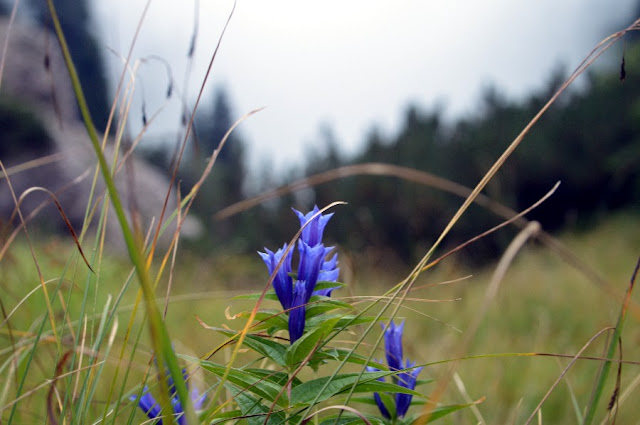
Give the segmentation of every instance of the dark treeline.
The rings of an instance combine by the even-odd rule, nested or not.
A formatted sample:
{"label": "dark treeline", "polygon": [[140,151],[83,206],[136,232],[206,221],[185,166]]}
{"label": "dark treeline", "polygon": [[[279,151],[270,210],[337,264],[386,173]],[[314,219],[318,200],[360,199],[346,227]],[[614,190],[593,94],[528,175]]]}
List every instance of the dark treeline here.
{"label": "dark treeline", "polygon": [[[616,209],[637,205],[640,201],[640,45],[631,34],[625,45],[625,78],[622,82],[619,68],[591,71],[581,78],[581,86],[562,96],[534,127],[513,155],[486,188],[484,194],[512,209],[522,210],[538,200],[559,180],[562,184],[554,196],[530,214],[529,218],[539,220],[545,229],[554,230],[567,225],[578,225]],[[272,248],[295,233],[297,224],[290,208],[309,209],[314,203],[323,206],[337,200],[349,202],[332,220],[334,242],[353,252],[366,252],[412,262],[435,240],[462,202],[461,198],[429,187],[387,176],[353,176],[323,184],[302,193],[290,194],[222,221],[212,219],[215,213],[247,196],[243,189],[247,187],[246,145],[240,132],[234,132],[220,154],[213,171],[197,198],[192,211],[203,224],[202,237],[193,246],[205,254],[220,249],[236,252],[252,252],[266,245]],[[251,170],[251,175],[258,175],[259,182],[252,184],[265,191],[300,178],[343,166],[373,162],[398,165],[424,171],[470,187],[474,187],[503,151],[552,95],[567,76],[566,72],[556,71],[541,89],[520,100],[509,99],[500,93],[499,86],[487,89],[474,115],[449,121],[439,108],[406,107],[402,126],[396,134],[386,136],[373,128],[366,137],[361,152],[351,156],[343,155],[329,128],[322,134],[323,148],[318,148],[308,157],[305,167],[276,172],[265,165],[262,171]],[[104,122],[108,108],[106,79],[103,70],[100,45],[89,32],[90,20],[86,1],[55,0],[86,92],[93,95],[89,100],[91,109],[98,122]],[[183,197],[200,177],[208,159],[237,115],[226,92],[219,88],[210,104],[202,107],[196,115],[193,140],[180,168],[179,180]],[[445,244],[451,247],[499,223],[502,219],[474,205],[455,227]],[[499,254],[514,234],[514,230],[503,230],[465,250],[465,258],[481,261]],[[171,163],[174,149],[163,142],[146,154],[166,171]],[[50,24],[44,2],[30,0],[32,15],[45,26]]]}
{"label": "dark treeline", "polygon": [[[568,224],[578,224],[615,209],[639,204],[640,198],[640,176],[637,171],[640,158],[639,108],[640,90],[638,74],[632,75],[640,63],[640,49],[628,48],[625,61],[628,74],[622,83],[618,70],[588,73],[585,86],[562,97],[528,134],[523,142],[483,192],[491,198],[515,210],[522,210],[536,202],[560,180],[561,185],[553,197],[527,216],[538,221],[547,229],[552,231]],[[475,116],[446,123],[440,110],[424,110],[409,106],[401,129],[397,135],[385,138],[375,131],[368,136],[363,153],[348,159],[341,158],[329,149],[324,157],[310,159],[306,172],[313,173],[337,166],[369,162],[381,162],[405,166],[435,174],[471,188],[475,186],[509,144],[543,106],[567,77],[561,72],[556,72],[543,89],[519,101],[508,100],[493,88],[487,90]],[[348,201],[354,214],[341,214],[335,218],[341,228],[349,231],[340,232],[341,242],[359,250],[372,245],[391,248],[404,259],[415,260],[441,232],[462,202],[461,198],[419,185],[385,177],[352,177],[340,182],[324,184],[315,189],[316,201],[323,205],[337,199]],[[448,240],[448,246],[455,245],[497,224],[502,219],[478,207],[474,207],[463,217]],[[514,234],[507,230],[481,241],[468,250],[468,258],[481,260],[498,254]]]}
{"label": "dark treeline", "polygon": [[[588,73],[585,86],[562,97],[531,131],[483,193],[516,210],[525,209],[543,196],[558,180],[562,184],[554,196],[527,216],[541,222],[544,228],[553,230],[565,225],[587,220],[617,208],[638,204],[640,200],[640,136],[638,122],[640,91],[639,81],[640,49],[628,45],[625,60],[627,73],[625,81],[620,81],[619,69]],[[355,157],[332,164],[336,166],[365,162],[386,162],[426,171],[470,187],[474,187],[509,144],[543,106],[567,77],[561,72],[555,72],[546,87],[520,101],[511,101],[501,96],[495,88],[487,90],[475,116],[446,124],[439,110],[424,111],[412,106],[406,110],[404,125],[396,136],[386,139],[374,132],[368,137],[364,151]],[[340,214],[341,228],[350,229],[348,243],[363,247],[372,244],[391,247],[408,260],[418,246],[422,254],[426,246],[437,237],[460,204],[461,199],[423,187],[386,178],[353,178],[344,184],[326,184],[316,189],[317,202],[322,205],[334,199],[347,199],[354,208],[369,208],[368,219]],[[479,208],[473,208],[457,226],[448,243],[456,244],[496,224],[500,219]],[[484,240],[471,249],[471,256],[480,259],[497,254],[513,234],[502,232]],[[309,162],[308,171],[320,171],[326,161],[321,158]]]}
{"label": "dark treeline", "polygon": [[[484,191],[485,195],[515,210],[525,209],[542,197],[558,181],[562,182],[555,195],[527,216],[531,219],[539,220],[545,229],[553,231],[567,225],[578,226],[613,210],[638,204],[640,200],[640,126],[640,46],[627,42],[625,56],[625,80],[620,79],[620,68],[592,71],[583,77],[581,86],[562,96],[542,118]],[[293,194],[245,212],[228,221],[213,222],[212,215],[221,208],[239,200],[244,177],[242,140],[237,136],[217,162],[209,188],[202,193],[195,209],[207,223],[209,241],[252,251],[266,244],[273,247],[275,242],[293,234],[295,222],[290,207],[310,208],[313,202],[323,206],[337,200],[349,202],[332,220],[334,241],[350,251],[392,255],[404,261],[414,261],[435,240],[462,202],[462,198],[394,177],[378,176],[352,176],[320,185],[301,195]],[[473,188],[498,157],[555,92],[568,75],[556,70],[543,88],[521,100],[508,100],[495,88],[487,88],[475,115],[450,122],[444,119],[442,111],[411,106],[406,109],[401,129],[394,136],[384,136],[374,129],[370,132],[360,153],[350,157],[341,154],[330,130],[324,132],[324,147],[309,156],[304,170],[291,170],[287,181],[344,166],[372,162],[400,165],[440,176]],[[212,109],[196,121],[200,144],[209,154],[231,124],[228,99],[219,93]],[[478,206],[473,206],[458,224],[446,242],[446,246],[452,247],[501,222],[501,218]],[[514,235],[515,230],[504,230],[465,249],[465,257],[473,261],[482,261],[498,255]],[[261,186],[265,189],[276,187],[274,175],[264,171]]]}

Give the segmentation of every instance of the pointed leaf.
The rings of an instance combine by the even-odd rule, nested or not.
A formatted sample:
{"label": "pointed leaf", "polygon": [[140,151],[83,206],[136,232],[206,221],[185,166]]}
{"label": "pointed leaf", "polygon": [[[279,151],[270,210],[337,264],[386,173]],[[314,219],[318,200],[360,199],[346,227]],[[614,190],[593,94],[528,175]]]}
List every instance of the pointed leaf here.
{"label": "pointed leaf", "polygon": [[[250,300],[259,300],[262,294],[260,293],[251,293],[253,294],[248,294],[240,295],[233,297],[232,300],[239,300],[243,299]],[[270,300],[279,301],[279,300],[274,290],[270,290],[265,293],[264,299]]]}
{"label": "pointed leaf", "polygon": [[307,326],[314,326],[318,323],[322,322],[330,318],[339,318],[334,328],[349,328],[347,327],[365,323],[369,323],[375,320],[375,317],[365,316],[344,315],[338,314],[331,315],[327,314],[323,314],[307,319]]}
{"label": "pointed leaf", "polygon": [[[270,338],[258,335],[248,334],[244,339],[243,344],[262,355],[272,360],[277,364],[281,366],[285,366],[285,361],[284,357],[288,347],[275,341]],[[233,337],[239,334],[235,331],[221,328],[210,328],[228,337]]]}
{"label": "pointed leaf", "polygon": [[337,299],[323,296],[316,295],[312,296],[306,309],[306,316],[307,320],[313,317],[326,312],[342,308],[352,310],[355,308],[353,306]]}
{"label": "pointed leaf", "polygon": [[[472,403],[455,405],[439,406],[432,411],[429,417],[429,423],[448,415],[454,412],[471,406],[479,402]],[[425,415],[417,415],[409,420],[406,420],[406,423],[412,424],[410,423],[420,422],[419,419]]]}
{"label": "pointed leaf", "polygon": [[331,319],[319,324],[314,328],[308,329],[294,344],[290,346],[286,354],[286,363],[288,367],[293,367],[301,362],[317,347],[319,343],[333,328],[338,319]]}
{"label": "pointed leaf", "polygon": [[[261,400],[243,391],[236,387],[229,385],[229,388],[234,396],[234,400],[237,404],[245,420],[251,425],[263,425],[269,412],[270,408],[262,403]],[[285,413],[279,409],[275,409],[266,423],[269,425],[275,425],[285,423],[286,419]]]}
{"label": "pointed leaf", "polygon": [[[288,406],[288,398],[282,386],[253,373],[249,370],[230,368],[226,379],[233,384],[259,397],[272,402],[277,399],[277,404],[283,406]],[[199,364],[202,368],[220,377],[224,376],[227,367],[205,360],[195,359],[195,362]]]}
{"label": "pointed leaf", "polygon": [[326,400],[342,392],[349,390],[352,386],[356,385],[354,392],[386,392],[403,393],[421,396],[421,394],[395,384],[385,382],[377,381],[378,378],[388,376],[393,374],[393,372],[366,372],[360,377],[358,373],[344,374],[335,376],[331,381],[329,377],[318,378],[304,383],[291,390],[291,405],[303,404],[307,405],[318,397],[318,403]]}
{"label": "pointed leaf", "polygon": [[[273,370],[261,369],[248,368],[244,369],[255,375],[263,378],[264,379],[268,379],[275,383],[279,385],[284,386],[289,379],[289,375],[284,372],[274,372]],[[291,383],[292,388],[302,383],[302,381],[296,377],[294,377]]]}

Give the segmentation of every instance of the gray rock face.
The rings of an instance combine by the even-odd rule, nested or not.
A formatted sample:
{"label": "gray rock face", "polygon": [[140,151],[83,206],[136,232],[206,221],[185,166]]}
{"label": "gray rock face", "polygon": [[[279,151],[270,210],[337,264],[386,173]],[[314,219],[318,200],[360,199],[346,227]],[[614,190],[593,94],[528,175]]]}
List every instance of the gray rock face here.
{"label": "gray rock face", "polygon": [[[7,53],[4,59],[4,67],[0,89],[2,93],[25,102],[39,114],[57,116],[63,123],[76,121],[78,115],[78,109],[71,83],[57,39],[55,35],[36,27],[29,26],[22,23],[16,23],[10,28],[8,19],[0,18],[0,41],[3,47],[8,39]],[[48,67],[44,66],[47,61]]]}
{"label": "gray rock face", "polygon": [[[91,220],[94,229],[99,218],[102,204],[100,200],[107,196],[102,176],[99,172],[92,199],[90,195],[97,164],[97,160],[84,124],[77,119],[77,104],[57,40],[55,36],[37,28],[16,24],[9,30],[8,21],[0,18],[0,44],[9,40],[0,89],[0,95],[27,106],[34,112],[49,137],[48,148],[35,152],[27,147],[22,150],[16,144],[21,143],[26,146],[42,145],[31,140],[17,141],[7,137],[0,127],[0,144],[11,149],[0,149],[1,160],[6,167],[15,167],[37,158],[52,160],[47,163],[16,172],[10,172],[9,179],[18,197],[30,188],[40,186],[58,193],[58,199],[78,234],[84,224],[86,212],[98,204]],[[144,233],[153,219],[157,224],[169,187],[169,181],[164,175],[133,154],[123,164],[124,148],[116,153],[114,140],[107,140],[104,153],[111,165],[117,156],[116,185],[131,222],[132,217],[137,217]],[[6,179],[2,178],[0,182],[0,219],[6,223],[15,207]],[[123,249],[122,232],[110,207],[106,227],[106,235],[109,245],[117,249]],[[50,205],[37,214],[37,221],[46,222],[49,227],[64,229],[64,224],[56,208]],[[41,191],[28,195],[21,206],[22,213],[26,215],[34,211],[41,202],[50,198]],[[171,190],[166,217],[176,208],[175,190]],[[174,232],[170,228],[163,240],[165,244]],[[48,57],[49,67],[45,67],[45,57]]]}

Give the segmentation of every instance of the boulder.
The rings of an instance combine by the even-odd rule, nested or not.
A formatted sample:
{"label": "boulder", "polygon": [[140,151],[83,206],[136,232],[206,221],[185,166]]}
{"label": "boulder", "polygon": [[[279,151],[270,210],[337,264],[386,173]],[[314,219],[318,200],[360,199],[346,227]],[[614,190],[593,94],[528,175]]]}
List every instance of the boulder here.
{"label": "boulder", "polygon": [[[103,197],[108,196],[100,172],[94,187],[93,181],[98,162],[84,125],[78,118],[78,107],[56,37],[44,30],[21,23],[13,25],[10,30],[7,19],[0,19],[0,43],[8,42],[0,88],[0,97],[9,111],[3,118],[14,131],[0,133],[0,159],[9,170],[8,180],[3,175],[0,181],[0,219],[7,223],[16,207],[8,185],[9,180],[18,197],[31,187],[42,187],[56,193],[64,211],[78,234],[85,223],[86,214],[98,203],[89,223],[94,230],[100,215]],[[115,181],[130,222],[135,216],[145,233],[153,220],[157,223],[170,187],[168,177],[135,155],[125,155],[125,149],[118,146],[112,138],[108,138],[103,151],[110,165],[117,164]],[[56,207],[51,204],[38,212],[35,221],[53,229],[67,231]],[[109,246],[119,250],[124,248],[121,229],[110,206],[106,224],[106,236]],[[51,198],[42,192],[35,192],[26,196],[20,208],[24,215],[34,212],[42,202]],[[166,217],[176,208],[177,202],[173,187],[168,202]],[[161,241],[166,245],[173,233],[174,225]],[[23,169],[19,168],[34,160],[40,160],[40,164]],[[40,126],[43,131],[24,131],[25,126],[29,129]]]}

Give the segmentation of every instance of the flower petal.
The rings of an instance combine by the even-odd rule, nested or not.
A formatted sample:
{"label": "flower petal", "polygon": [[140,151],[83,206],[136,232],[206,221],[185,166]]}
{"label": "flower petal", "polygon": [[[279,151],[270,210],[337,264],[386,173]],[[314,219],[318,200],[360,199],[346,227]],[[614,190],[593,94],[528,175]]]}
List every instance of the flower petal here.
{"label": "flower petal", "polygon": [[289,314],[289,322],[288,324],[289,328],[290,342],[292,344],[303,335],[305,324],[306,305],[310,297],[310,293],[307,292],[305,282],[300,281],[296,281],[294,289],[294,295],[292,305]]}
{"label": "flower petal", "polygon": [[148,391],[148,387],[144,386],[144,391],[142,395],[138,400],[138,395],[133,395],[129,396],[129,400],[133,401],[137,401],[139,408],[146,414],[148,418],[153,419],[160,417],[161,413],[161,407],[154,398]]}
{"label": "flower petal", "polygon": [[[301,240],[305,242],[310,246],[314,246],[321,243],[324,229],[333,214],[334,213],[325,214],[321,214],[311,221],[302,231]],[[314,206],[313,210],[306,214],[304,214],[294,209],[293,210],[299,218],[301,227],[305,225],[313,216],[319,212],[318,206]]]}
{"label": "flower petal", "polygon": [[[382,415],[387,419],[391,419],[391,416],[388,410],[384,404],[378,392],[374,392],[374,399]],[[366,366],[366,370],[369,372],[379,372],[380,370],[374,367],[370,366]],[[380,381],[385,382],[384,377],[381,377],[376,380]]]}
{"label": "flower petal", "polygon": [[[292,250],[289,250],[273,281],[273,286],[277,296],[284,310],[291,308],[293,293],[293,283],[289,273],[291,273],[291,266]],[[270,275],[272,275],[283,256],[287,247],[286,242],[283,247],[274,253],[268,249],[265,248],[266,253],[258,252],[267,266]]]}
{"label": "flower petal", "polygon": [[324,247],[321,243],[315,246],[310,246],[303,241],[299,241],[300,262],[298,271],[297,280],[305,282],[306,292],[310,295],[313,291],[317,282],[320,271],[323,263],[324,255]]}
{"label": "flower petal", "polygon": [[[404,324],[404,320],[400,325],[396,326],[393,320],[390,325],[385,330],[384,338],[385,342],[385,350],[387,362],[390,370],[396,371],[402,369],[403,350],[402,345],[402,336]],[[383,330],[385,327],[383,323]]]}
{"label": "flower petal", "polygon": [[[419,374],[424,367],[418,367],[408,371],[398,374],[398,379],[397,384],[408,389],[413,390],[415,389],[418,374]],[[396,393],[396,410],[398,417],[404,417],[410,407],[413,395],[409,394]],[[414,367],[415,364],[407,360],[406,365],[407,369]]]}

